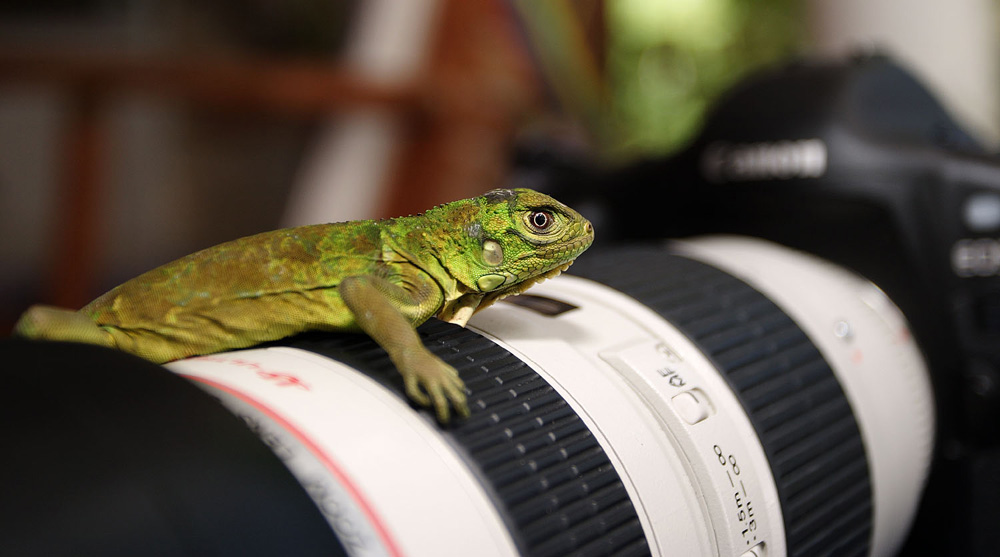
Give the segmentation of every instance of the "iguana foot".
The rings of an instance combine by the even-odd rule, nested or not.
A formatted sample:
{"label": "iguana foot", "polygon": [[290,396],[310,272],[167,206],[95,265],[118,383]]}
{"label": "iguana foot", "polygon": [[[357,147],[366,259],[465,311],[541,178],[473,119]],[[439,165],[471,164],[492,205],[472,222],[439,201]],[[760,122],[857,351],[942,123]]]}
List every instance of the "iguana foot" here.
{"label": "iguana foot", "polygon": [[430,352],[421,352],[408,358],[397,367],[404,380],[405,391],[410,398],[422,406],[429,407],[433,404],[438,421],[444,424],[449,423],[452,406],[460,417],[468,417],[470,413],[468,408],[464,384],[455,369]]}

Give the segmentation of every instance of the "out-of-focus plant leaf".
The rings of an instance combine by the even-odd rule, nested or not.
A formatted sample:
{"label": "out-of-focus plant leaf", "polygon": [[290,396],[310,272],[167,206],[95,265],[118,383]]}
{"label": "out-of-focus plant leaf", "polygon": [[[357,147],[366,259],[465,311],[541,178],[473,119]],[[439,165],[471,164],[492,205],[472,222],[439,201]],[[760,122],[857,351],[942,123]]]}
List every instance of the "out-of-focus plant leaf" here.
{"label": "out-of-focus plant leaf", "polygon": [[697,132],[708,108],[719,95],[751,71],[795,54],[802,42],[800,1],[792,0],[609,0],[606,5],[608,28],[607,77],[611,93],[610,117],[614,120],[617,133],[612,145],[618,155],[663,155],[681,147]]}

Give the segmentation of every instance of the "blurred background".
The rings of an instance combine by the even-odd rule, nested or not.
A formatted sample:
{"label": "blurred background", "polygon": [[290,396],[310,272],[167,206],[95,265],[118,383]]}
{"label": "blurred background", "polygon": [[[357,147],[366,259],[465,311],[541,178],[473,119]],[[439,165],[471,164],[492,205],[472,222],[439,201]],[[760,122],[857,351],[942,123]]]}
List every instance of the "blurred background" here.
{"label": "blurred background", "polygon": [[8,332],[20,311],[36,301],[77,308],[121,281],[187,253],[233,238],[285,226],[407,214],[500,186],[530,186],[539,165],[612,166],[677,152],[696,133],[708,108],[725,90],[754,70],[802,55],[843,56],[873,49],[891,54],[922,80],[968,130],[992,150],[1000,137],[997,8],[991,0],[891,0],[372,0],[368,1],[264,0],[202,2],[149,0],[16,0],[0,3],[0,332]]}

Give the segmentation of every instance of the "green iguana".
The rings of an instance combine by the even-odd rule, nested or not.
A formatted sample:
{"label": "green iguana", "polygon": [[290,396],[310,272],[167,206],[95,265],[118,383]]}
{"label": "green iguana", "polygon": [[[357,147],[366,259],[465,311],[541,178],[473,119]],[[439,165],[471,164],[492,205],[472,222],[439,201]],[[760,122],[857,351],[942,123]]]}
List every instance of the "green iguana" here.
{"label": "green iguana", "polygon": [[417,216],[296,227],[258,234],[208,248],[145,273],[118,286],[76,312],[47,306],[31,306],[15,327],[14,334],[30,338],[84,342],[115,348],[161,363],[192,356],[246,347],[307,331],[363,331],[384,348],[403,377],[407,395],[424,407],[433,404],[440,422],[450,419],[449,402],[461,416],[468,415],[464,385],[455,370],[424,348],[414,328],[433,316],[464,326],[473,314],[506,296],[522,292],[536,282],[563,272],[593,241],[592,225],[576,212],[548,196],[526,189],[499,189],[476,198],[444,204]]}

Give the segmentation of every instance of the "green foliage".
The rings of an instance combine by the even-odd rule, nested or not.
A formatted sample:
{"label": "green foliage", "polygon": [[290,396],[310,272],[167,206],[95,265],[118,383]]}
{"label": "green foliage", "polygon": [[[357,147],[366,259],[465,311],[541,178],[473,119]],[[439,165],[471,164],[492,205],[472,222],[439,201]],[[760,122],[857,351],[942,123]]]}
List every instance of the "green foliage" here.
{"label": "green foliage", "polygon": [[681,148],[697,132],[711,103],[728,88],[753,70],[794,54],[801,44],[801,4],[796,0],[610,0],[607,5],[608,27],[607,75],[611,94],[610,114],[617,132],[612,149],[618,156],[659,155]]}

